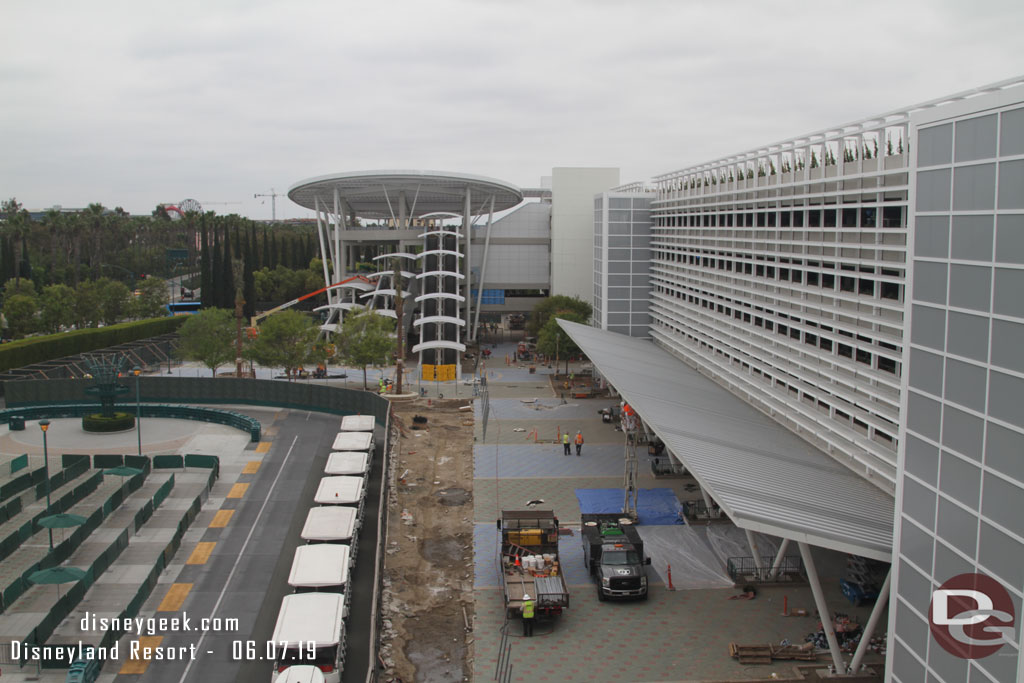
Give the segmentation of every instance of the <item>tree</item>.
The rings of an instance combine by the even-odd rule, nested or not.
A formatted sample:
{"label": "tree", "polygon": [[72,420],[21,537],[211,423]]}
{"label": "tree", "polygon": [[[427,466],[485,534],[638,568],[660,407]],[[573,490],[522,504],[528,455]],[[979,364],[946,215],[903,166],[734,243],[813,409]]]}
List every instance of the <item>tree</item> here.
{"label": "tree", "polygon": [[138,295],[132,300],[131,311],[132,316],[139,319],[146,318],[164,317],[168,314],[165,307],[168,302],[168,289],[167,284],[164,280],[150,276],[140,282],[137,287]]}
{"label": "tree", "polygon": [[84,281],[74,288],[75,292],[75,302],[73,323],[79,328],[94,327],[102,318],[100,286],[97,281]]}
{"label": "tree", "polygon": [[286,310],[270,316],[261,324],[257,338],[252,342],[248,350],[248,357],[266,367],[282,367],[290,380],[292,371],[308,363],[323,361],[323,352],[316,344],[319,334],[319,329],[312,319],[296,311]]}
{"label": "tree", "polygon": [[554,357],[557,361],[563,357],[566,362],[566,375],[568,371],[568,360],[571,355],[582,353],[579,348],[557,322],[559,318],[586,325],[587,319],[573,311],[559,311],[548,319],[538,335],[537,350],[549,357]]}
{"label": "tree", "polygon": [[254,316],[256,312],[256,290],[254,273],[255,267],[255,234],[251,230],[245,241],[244,260],[244,267],[242,277],[242,296],[245,303],[244,308],[243,315],[248,319]]}
{"label": "tree", "polygon": [[215,378],[218,367],[234,360],[235,325],[233,312],[223,308],[206,308],[188,318],[180,329],[177,353],[184,359],[199,362],[211,370]]}
{"label": "tree", "polygon": [[32,280],[12,278],[4,283],[3,290],[3,296],[5,299],[11,296],[18,294],[26,295],[34,299],[37,298],[37,293],[35,288],[35,284]]}
{"label": "tree", "polygon": [[563,295],[555,295],[547,298],[535,305],[527,325],[528,335],[538,337],[540,331],[554,314],[558,312],[572,312],[583,318],[580,322],[584,323],[588,322],[592,314],[592,306],[576,297],[570,297]]}
{"label": "tree", "polygon": [[205,300],[212,305],[212,296],[211,275],[212,261],[209,237],[206,225],[206,214],[201,216],[200,241],[200,298]]}
{"label": "tree", "polygon": [[378,366],[389,363],[391,355],[394,351],[396,343],[394,336],[394,322],[371,311],[362,311],[348,314],[343,323],[337,341],[338,352],[346,365],[363,367],[364,389],[367,389],[366,365]]}
{"label": "tree", "polygon": [[3,306],[3,313],[7,323],[8,333],[12,338],[20,338],[38,330],[38,322],[36,318],[37,302],[34,297],[24,294],[15,294],[5,298]]}
{"label": "tree", "polygon": [[94,282],[98,287],[100,318],[104,324],[109,325],[117,323],[127,316],[132,292],[124,283],[106,278],[100,278]]}
{"label": "tree", "polygon": [[42,330],[49,333],[58,333],[62,326],[72,324],[74,320],[76,299],[75,290],[66,285],[58,283],[44,287],[42,291],[41,302],[40,321]]}
{"label": "tree", "polygon": [[28,213],[14,197],[9,200],[4,201],[0,210],[6,217],[6,230],[11,236],[15,244],[14,273],[15,279],[20,282],[23,260],[25,256],[25,239],[31,229],[31,219]]}

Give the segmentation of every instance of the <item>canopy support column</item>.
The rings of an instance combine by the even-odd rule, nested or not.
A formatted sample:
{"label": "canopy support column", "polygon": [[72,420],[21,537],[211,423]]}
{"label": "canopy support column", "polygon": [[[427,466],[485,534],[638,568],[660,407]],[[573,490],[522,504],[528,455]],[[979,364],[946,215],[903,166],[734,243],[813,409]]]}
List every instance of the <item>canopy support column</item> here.
{"label": "canopy support column", "polygon": [[344,249],[344,243],[341,237],[341,234],[346,225],[344,213],[344,206],[337,188],[334,188],[335,240],[333,253],[334,265],[335,281],[340,281],[344,278],[347,271]]}
{"label": "canopy support column", "polygon": [[864,629],[859,643],[848,668],[847,673],[855,673],[859,668],[866,652],[872,636],[885,609],[889,595],[892,569],[890,567],[868,621]]}
{"label": "canopy support column", "polygon": [[835,671],[840,672],[844,671],[841,652],[834,630],[834,623],[831,613],[828,608],[809,546],[803,542],[797,542],[803,560],[818,613],[821,619],[822,627],[827,639]]}
{"label": "canopy support column", "polygon": [[703,486],[701,486],[700,491],[704,503],[710,519],[711,519],[711,515],[713,503],[712,499]]}
{"label": "canopy support column", "polygon": [[753,561],[759,578],[764,578],[764,568],[761,559],[759,550],[755,539],[751,530],[745,528],[745,533],[748,544],[751,550]]}
{"label": "canopy support column", "polygon": [[477,342],[482,295],[484,287],[491,230],[493,219],[495,198],[492,194],[490,201],[487,225],[486,227],[484,249],[481,262],[480,277],[477,286],[478,295],[477,296],[475,315],[472,327],[470,329],[470,341]]}
{"label": "canopy support column", "polygon": [[789,542],[789,538],[782,538],[779,549],[773,563],[769,576],[769,580],[775,580],[785,556],[785,553],[788,547]]}
{"label": "canopy support column", "polygon": [[[465,256],[464,270],[466,291],[464,314],[463,319],[468,327],[471,320],[472,307],[471,248],[472,227],[471,214],[472,210],[471,205],[472,194],[471,189],[467,185],[465,194],[463,223],[464,231],[464,248],[463,252]],[[461,357],[456,361],[461,368]],[[456,284],[456,292],[458,292],[458,284]],[[457,380],[459,374],[457,369]]]}

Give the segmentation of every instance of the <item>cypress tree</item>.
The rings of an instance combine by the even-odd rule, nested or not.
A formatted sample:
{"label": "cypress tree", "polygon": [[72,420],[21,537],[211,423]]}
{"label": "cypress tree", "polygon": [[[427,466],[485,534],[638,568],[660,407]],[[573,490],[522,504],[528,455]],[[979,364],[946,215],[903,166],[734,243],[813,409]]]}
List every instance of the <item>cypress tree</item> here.
{"label": "cypress tree", "polygon": [[277,234],[273,233],[270,233],[270,268],[275,269],[280,263]]}
{"label": "cypress tree", "polygon": [[290,268],[291,264],[289,250],[289,240],[282,236],[280,247],[279,262],[280,264]]}
{"label": "cypress tree", "polygon": [[230,241],[230,230],[225,226],[223,246],[223,267],[220,276],[220,286],[219,297],[221,302],[220,307],[234,311],[235,290],[233,272],[233,252]]}
{"label": "cypress tree", "polygon": [[271,252],[269,240],[269,234],[267,228],[262,229],[262,261],[261,261],[263,268],[272,269],[273,267],[271,263]]}
{"label": "cypress tree", "polygon": [[255,280],[253,272],[256,259],[254,255],[255,249],[254,239],[247,239],[245,245],[243,280],[243,297],[245,301],[243,312],[244,316],[249,319],[254,315],[256,310],[255,301],[256,297]]}
{"label": "cypress tree", "polygon": [[252,268],[254,271],[260,269],[262,261],[255,223],[256,222],[250,221],[249,242],[252,248]]}
{"label": "cypress tree", "polygon": [[219,277],[224,268],[219,239],[219,233],[218,228],[215,224],[212,231],[212,242],[210,246],[212,251],[211,270],[209,277],[209,289],[204,291],[204,299],[209,307],[222,307],[222,301],[219,289],[220,285]]}
{"label": "cypress tree", "polygon": [[200,279],[201,299],[209,303],[212,299],[211,266],[208,239],[209,237],[206,225],[205,214],[201,219],[200,242],[200,266],[201,274]]}

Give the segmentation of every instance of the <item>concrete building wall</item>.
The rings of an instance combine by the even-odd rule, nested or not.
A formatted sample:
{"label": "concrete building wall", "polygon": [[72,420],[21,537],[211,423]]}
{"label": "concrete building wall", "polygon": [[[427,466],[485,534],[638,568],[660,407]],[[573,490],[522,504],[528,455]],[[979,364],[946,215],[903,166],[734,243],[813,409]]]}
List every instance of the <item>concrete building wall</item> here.
{"label": "concrete building wall", "polygon": [[554,168],[552,178],[551,257],[551,294],[574,296],[593,304],[593,261],[590,257],[593,247],[594,228],[593,215],[594,195],[619,185],[619,168]]}
{"label": "concrete building wall", "polygon": [[[1021,656],[1021,625],[1024,594],[1024,271],[1024,86],[949,104],[914,115],[910,150],[916,150],[912,187],[914,205],[911,278],[909,290],[909,343],[903,355],[909,372],[903,397],[906,433],[901,440],[898,482],[894,600],[890,610],[889,673],[893,681],[1024,681],[1024,660]],[[1011,642],[988,656],[969,660],[947,650],[931,631],[929,610],[937,588],[957,575],[976,573],[995,579],[1008,593],[1015,614]],[[1006,625],[994,618],[977,627]],[[988,639],[991,635],[968,630],[968,635]]]}
{"label": "concrete building wall", "polygon": [[549,290],[551,286],[550,277],[550,237],[551,205],[543,202],[524,203],[492,224],[486,268],[482,268],[487,227],[485,223],[475,227],[473,232],[472,269],[474,276],[474,289],[483,277],[483,289]]}
{"label": "concrete building wall", "polygon": [[604,192],[594,198],[593,324],[601,329],[637,337],[649,337],[649,323],[651,215],[650,209],[654,194],[641,192]]}

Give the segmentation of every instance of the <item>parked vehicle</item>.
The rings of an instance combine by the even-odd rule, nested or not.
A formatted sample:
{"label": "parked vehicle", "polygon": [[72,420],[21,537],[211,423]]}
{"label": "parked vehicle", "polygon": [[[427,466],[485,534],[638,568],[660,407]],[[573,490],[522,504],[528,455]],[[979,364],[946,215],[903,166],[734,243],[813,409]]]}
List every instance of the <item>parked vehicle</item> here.
{"label": "parked vehicle", "polygon": [[316,666],[322,672],[327,683],[339,683],[345,655],[345,595],[336,593],[294,593],[283,598],[272,638],[277,654],[271,683],[280,680],[282,674],[293,665]]}
{"label": "parked vehicle", "polygon": [[552,510],[529,510],[525,511],[502,511],[502,517],[496,522],[501,534],[500,560],[505,606],[509,616],[517,618],[521,616],[523,596],[528,594],[533,598],[537,618],[553,618],[559,616],[569,605],[569,593],[563,577],[558,551],[559,523]]}
{"label": "parked vehicle", "polygon": [[347,592],[350,566],[349,547],[343,544],[322,543],[296,546],[288,582],[297,593],[321,591],[338,593]]}
{"label": "parked vehicle", "polygon": [[342,418],[340,427],[340,431],[345,432],[351,431],[360,432],[373,432],[375,427],[374,417],[371,415],[347,415]]}
{"label": "parked vehicle", "polygon": [[648,596],[648,581],[645,568],[650,564],[650,558],[644,558],[643,542],[637,530],[630,519],[619,514],[582,514],[581,521],[585,564],[597,585],[598,598],[603,601],[609,598],[629,598],[646,600]]}

